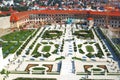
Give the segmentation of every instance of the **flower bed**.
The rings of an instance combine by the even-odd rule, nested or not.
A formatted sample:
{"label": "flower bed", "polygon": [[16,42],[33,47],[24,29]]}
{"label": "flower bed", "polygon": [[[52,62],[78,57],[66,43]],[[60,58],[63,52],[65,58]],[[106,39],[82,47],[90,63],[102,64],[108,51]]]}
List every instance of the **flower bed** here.
{"label": "flower bed", "polygon": [[44,64],[42,65],[48,68],[47,72],[51,72],[53,67],[53,65],[51,64]]}
{"label": "flower bed", "polygon": [[38,66],[38,64],[28,64],[25,70],[25,71],[29,72],[29,68],[33,67],[34,66]]}

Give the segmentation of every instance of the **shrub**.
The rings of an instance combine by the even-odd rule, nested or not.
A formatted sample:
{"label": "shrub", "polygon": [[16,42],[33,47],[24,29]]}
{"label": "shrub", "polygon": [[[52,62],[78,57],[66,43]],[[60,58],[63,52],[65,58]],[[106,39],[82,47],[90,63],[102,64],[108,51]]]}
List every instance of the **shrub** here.
{"label": "shrub", "polygon": [[58,50],[58,49],[56,49],[51,53],[56,54]]}
{"label": "shrub", "polygon": [[48,42],[40,42],[43,44],[48,44]]}
{"label": "shrub", "polygon": [[57,44],[55,44],[55,47],[58,48],[60,46]]}
{"label": "shrub", "polygon": [[63,52],[63,49],[61,49],[60,52]]}
{"label": "shrub", "polygon": [[79,53],[85,54],[83,53],[85,52],[81,49],[79,49]]}
{"label": "shrub", "polygon": [[82,44],[80,44],[79,43],[78,48],[81,48],[82,46]]}
{"label": "shrub", "polygon": [[89,42],[89,44],[92,44],[96,42],[94,42]]}
{"label": "shrub", "polygon": [[30,51],[30,49],[28,49],[25,54],[28,55]]}
{"label": "shrub", "polygon": [[91,53],[88,53],[86,56],[90,58],[94,57],[95,56]]}
{"label": "shrub", "polygon": [[2,69],[1,73],[0,71],[1,74],[5,74],[5,69]]}
{"label": "shrub", "polygon": [[103,49],[106,49],[105,45],[103,45]]}
{"label": "shrub", "polygon": [[53,42],[49,42],[49,44],[55,44]]}
{"label": "shrub", "polygon": [[[47,38],[56,39],[56,38],[60,38],[61,34],[62,36],[62,31],[54,30],[47,30],[47,31],[43,33],[45,34],[41,37],[45,39]],[[55,33],[56,34],[51,34],[51,33]]]}
{"label": "shrub", "polygon": [[45,70],[45,68],[41,67],[36,67],[31,69],[35,70]]}
{"label": "shrub", "polygon": [[110,56],[112,54],[108,53],[107,52],[107,56]]}
{"label": "shrub", "polygon": [[72,57],[72,59],[81,60],[83,59],[76,57]]}
{"label": "shrub", "polygon": [[94,55],[97,57],[102,58],[103,54],[104,53],[100,53],[100,52]]}
{"label": "shrub", "polygon": [[55,59],[55,60],[66,59],[64,58],[66,57],[62,56]]}
{"label": "shrub", "polygon": [[86,44],[87,44],[87,42],[83,43]]}
{"label": "shrub", "polygon": [[41,56],[41,53],[37,52],[37,53],[32,56],[36,58],[37,58]]}
{"label": "shrub", "polygon": [[[94,36],[91,30],[82,30],[78,31],[74,31],[76,32],[72,34],[75,35],[79,38],[80,37],[81,38],[85,38],[83,39],[88,38],[89,38],[93,39],[94,37]],[[83,34],[84,33],[86,34]]]}
{"label": "shrub", "polygon": [[107,48],[106,50],[105,48],[105,52],[108,52]]}
{"label": "shrub", "polygon": [[44,54],[42,55],[47,58],[51,56],[51,54],[49,53]]}

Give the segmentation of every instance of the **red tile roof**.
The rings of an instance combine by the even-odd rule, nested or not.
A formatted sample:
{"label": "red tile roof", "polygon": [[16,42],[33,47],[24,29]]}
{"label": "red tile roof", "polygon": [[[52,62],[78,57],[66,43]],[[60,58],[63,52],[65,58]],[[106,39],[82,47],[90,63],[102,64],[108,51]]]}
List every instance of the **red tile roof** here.
{"label": "red tile roof", "polygon": [[94,19],[90,17],[88,18],[86,19],[88,20],[92,20]]}
{"label": "red tile roof", "polygon": [[112,16],[120,16],[120,12],[118,11],[112,11],[114,12],[108,11],[101,12],[99,11],[93,11],[79,10],[34,10],[30,11],[27,11],[15,13],[12,14],[10,18],[10,21],[18,21],[19,20],[27,17],[28,19],[30,13],[31,14],[54,14],[52,15],[57,14],[89,14],[87,13],[94,15],[99,15]]}
{"label": "red tile roof", "polygon": [[18,11],[0,11],[0,14],[3,15],[11,14],[16,12]]}

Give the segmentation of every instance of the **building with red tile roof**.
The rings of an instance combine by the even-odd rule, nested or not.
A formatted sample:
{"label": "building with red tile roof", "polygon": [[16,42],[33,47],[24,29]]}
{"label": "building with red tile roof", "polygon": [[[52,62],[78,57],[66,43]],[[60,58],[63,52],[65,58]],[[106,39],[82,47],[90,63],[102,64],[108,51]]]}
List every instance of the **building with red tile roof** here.
{"label": "building with red tile roof", "polygon": [[120,12],[118,11],[100,11],[84,10],[33,10],[31,11],[27,11],[15,13],[12,14],[10,18],[11,26],[11,28],[16,28],[25,27],[23,26],[27,23],[50,23],[57,22],[61,21],[66,20],[69,18],[74,19],[92,19],[94,20],[94,24],[97,26],[107,26],[111,32],[113,32],[119,34],[120,37]]}

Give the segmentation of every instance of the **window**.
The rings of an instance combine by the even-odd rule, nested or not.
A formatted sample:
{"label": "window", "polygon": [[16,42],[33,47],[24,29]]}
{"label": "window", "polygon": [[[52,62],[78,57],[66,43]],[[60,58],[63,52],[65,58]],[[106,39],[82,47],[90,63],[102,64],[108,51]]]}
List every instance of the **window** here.
{"label": "window", "polygon": [[104,20],[101,21],[104,22]]}
{"label": "window", "polygon": [[114,23],[113,20],[112,23]]}
{"label": "window", "polygon": [[112,26],[113,28],[113,25]]}

